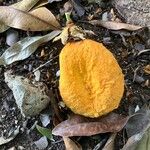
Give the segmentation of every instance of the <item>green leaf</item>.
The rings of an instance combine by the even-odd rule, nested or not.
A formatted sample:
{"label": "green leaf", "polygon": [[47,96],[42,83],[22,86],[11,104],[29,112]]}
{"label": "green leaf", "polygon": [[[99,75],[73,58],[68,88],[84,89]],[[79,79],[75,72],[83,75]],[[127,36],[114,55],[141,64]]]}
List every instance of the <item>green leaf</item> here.
{"label": "green leaf", "polygon": [[52,131],[50,129],[42,127],[38,125],[36,125],[36,128],[39,132],[40,133],[44,136],[46,136],[50,141],[52,138]]}

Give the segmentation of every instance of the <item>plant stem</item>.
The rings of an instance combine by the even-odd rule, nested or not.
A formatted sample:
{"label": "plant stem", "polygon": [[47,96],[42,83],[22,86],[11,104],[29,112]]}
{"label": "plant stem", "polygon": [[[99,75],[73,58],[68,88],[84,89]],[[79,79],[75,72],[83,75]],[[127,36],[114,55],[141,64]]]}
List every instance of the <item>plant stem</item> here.
{"label": "plant stem", "polygon": [[72,20],[70,16],[71,15],[70,12],[66,12],[65,14],[66,20],[66,24],[72,23]]}

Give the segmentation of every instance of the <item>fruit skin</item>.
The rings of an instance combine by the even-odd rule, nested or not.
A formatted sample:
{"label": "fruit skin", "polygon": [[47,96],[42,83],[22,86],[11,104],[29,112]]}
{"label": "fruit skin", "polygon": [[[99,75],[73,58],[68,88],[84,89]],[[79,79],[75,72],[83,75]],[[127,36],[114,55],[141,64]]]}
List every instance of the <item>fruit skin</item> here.
{"label": "fruit skin", "polygon": [[110,112],[118,107],[124,92],[124,76],[122,73],[122,71],[113,55],[107,48],[103,46],[103,44],[97,42],[89,39],[86,39],[81,41],[67,43],[61,51],[59,60],[60,64],[60,76],[59,85],[60,93],[65,103],[74,113],[93,118],[101,116],[106,114]]}

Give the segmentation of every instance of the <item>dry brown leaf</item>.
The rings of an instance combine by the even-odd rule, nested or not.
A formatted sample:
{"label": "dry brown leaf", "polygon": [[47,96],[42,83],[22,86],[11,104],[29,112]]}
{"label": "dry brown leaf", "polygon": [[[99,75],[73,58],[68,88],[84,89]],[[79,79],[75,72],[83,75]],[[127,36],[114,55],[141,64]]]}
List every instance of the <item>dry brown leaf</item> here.
{"label": "dry brown leaf", "polygon": [[52,41],[54,42],[60,40],[61,40],[62,44],[64,44],[65,45],[69,39],[80,40],[78,39],[84,40],[85,38],[85,34],[84,29],[83,31],[80,27],[73,24],[68,24],[62,31],[62,32],[59,36],[55,37],[56,38]]}
{"label": "dry brown leaf", "polygon": [[108,29],[114,30],[118,30],[125,29],[130,31],[134,31],[143,28],[141,26],[133,25],[125,23],[116,22],[112,21],[107,21],[97,20],[96,20],[89,21],[90,24],[104,27]]}
{"label": "dry brown leaf", "polygon": [[115,133],[111,135],[109,139],[108,139],[106,144],[105,145],[102,150],[114,150],[114,145],[116,134],[117,133]]}
{"label": "dry brown leaf", "polygon": [[[23,1],[19,1],[19,2],[9,6],[11,6],[11,7],[24,11],[28,11],[40,0],[21,0]],[[1,22],[0,23],[0,32],[2,32],[6,31],[9,27],[4,24]]]}
{"label": "dry brown leaf", "polygon": [[144,68],[144,72],[148,74],[150,74],[150,63],[148,66],[147,64]]}
{"label": "dry brown leaf", "polygon": [[71,140],[71,139],[67,137],[63,137],[64,142],[65,144],[66,150],[82,150],[82,147],[78,144],[77,144]]}
{"label": "dry brown leaf", "polygon": [[45,7],[42,7],[38,8],[28,13],[32,14],[32,15],[37,17],[47,22],[55,27],[60,27],[60,26],[59,22],[58,22],[53,14]]}
{"label": "dry brown leaf", "polygon": [[29,11],[35,4],[39,2],[39,0],[21,0],[23,1],[19,1],[19,2],[9,6],[11,6],[11,7],[24,11]]}
{"label": "dry brown leaf", "polygon": [[64,121],[58,125],[53,129],[52,134],[59,136],[71,137],[72,136],[89,136],[101,133],[112,132],[117,132],[121,130],[125,125],[127,122],[129,118],[130,117],[124,117],[114,113],[111,113],[106,116],[98,118],[94,118],[94,119],[84,117],[79,115],[75,115],[69,119],[65,121]]}
{"label": "dry brown leaf", "polygon": [[38,8],[45,5],[49,3],[48,0],[41,0],[37,3],[36,4],[33,8],[34,9]]}
{"label": "dry brown leaf", "polygon": [[[53,26],[53,24],[48,22],[44,20],[41,19],[43,18],[39,18],[35,16],[33,16],[33,15],[23,11],[16,9],[13,8],[8,6],[0,6],[0,22],[4,23],[4,24],[9,26],[12,27],[28,31],[39,31],[48,30],[52,29],[50,30],[58,29],[58,27],[55,27],[55,23]],[[53,16],[52,17],[53,19]]]}

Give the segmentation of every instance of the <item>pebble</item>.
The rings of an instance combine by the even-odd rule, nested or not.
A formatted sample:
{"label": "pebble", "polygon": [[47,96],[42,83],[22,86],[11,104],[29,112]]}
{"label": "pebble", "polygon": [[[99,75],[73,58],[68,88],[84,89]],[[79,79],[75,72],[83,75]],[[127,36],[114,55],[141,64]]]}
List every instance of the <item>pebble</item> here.
{"label": "pebble", "polygon": [[14,147],[12,147],[7,150],[16,150],[16,148]]}
{"label": "pebble", "polygon": [[47,145],[48,147],[48,142],[46,137],[44,136],[42,137],[38,140],[33,143],[38,147],[36,148],[43,150],[41,149],[46,149]]}
{"label": "pebble", "polygon": [[11,29],[7,31],[6,36],[6,41],[7,45],[11,46],[15,44],[19,39],[19,36],[18,32],[12,29]]}
{"label": "pebble", "polygon": [[60,71],[59,69],[56,73],[56,76],[59,77],[60,75]]}
{"label": "pebble", "polygon": [[136,82],[140,84],[145,81],[144,78],[138,75],[136,75],[135,79],[135,83]]}

